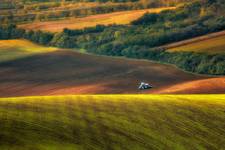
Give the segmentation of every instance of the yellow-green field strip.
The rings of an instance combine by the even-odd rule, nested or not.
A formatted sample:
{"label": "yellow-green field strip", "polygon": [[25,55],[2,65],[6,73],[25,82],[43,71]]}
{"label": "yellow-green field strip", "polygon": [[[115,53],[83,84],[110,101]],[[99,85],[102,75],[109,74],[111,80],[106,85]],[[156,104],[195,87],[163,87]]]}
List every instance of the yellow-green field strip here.
{"label": "yellow-green field strip", "polygon": [[[118,99],[125,98],[123,99],[136,98],[146,99],[151,98],[155,98],[158,100],[165,98],[170,98],[168,97],[176,98],[180,99],[181,98],[198,100],[202,100],[207,101],[208,98],[212,99],[214,100],[218,98],[225,101],[225,94],[96,94],[92,95],[86,94],[83,94],[79,95],[69,95],[45,96],[32,96],[14,97],[6,97],[0,98],[0,102],[2,100],[38,100],[42,99],[47,100],[56,99],[60,99],[64,100],[66,98],[71,98],[75,99],[84,98],[95,98],[105,100],[104,98],[107,97],[107,98]],[[207,99],[205,99],[206,97]]]}
{"label": "yellow-green field strip", "polygon": [[43,46],[33,43],[30,41],[23,39],[15,39],[13,40],[0,40],[0,62],[15,60],[21,58],[38,54],[52,52],[58,50],[57,48],[53,47],[47,47]]}
{"label": "yellow-green field strip", "polygon": [[221,31],[221,32],[212,33],[210,34],[191,39],[178,42],[163,46],[162,48],[166,48],[168,52],[174,52],[187,51],[208,53],[212,54],[225,53],[225,31]]}
{"label": "yellow-green field strip", "polygon": [[40,150],[135,150],[151,150],[149,149],[159,150],[163,149],[170,150],[223,150],[225,147],[225,94],[221,95],[81,95],[29,97],[0,98],[0,150],[27,150],[31,149]]}

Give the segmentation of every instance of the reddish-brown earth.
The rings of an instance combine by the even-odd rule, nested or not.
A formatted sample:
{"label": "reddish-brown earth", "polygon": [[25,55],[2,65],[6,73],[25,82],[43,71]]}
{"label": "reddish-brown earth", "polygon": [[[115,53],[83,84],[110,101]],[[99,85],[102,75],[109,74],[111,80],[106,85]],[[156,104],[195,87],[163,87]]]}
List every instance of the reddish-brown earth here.
{"label": "reddish-brown earth", "polygon": [[217,78],[203,79],[194,81],[190,81],[178,84],[175,85],[168,88],[166,88],[156,92],[157,93],[162,93],[166,94],[167,93],[171,94],[174,93],[185,94],[200,93],[205,94],[212,93],[217,94],[221,93],[225,93],[225,77],[219,77]]}
{"label": "reddish-brown earth", "polygon": [[[124,93],[225,93],[225,77],[218,78],[214,77],[202,76],[184,72],[171,65],[160,64],[142,60],[135,60],[120,58],[115,58],[103,56],[98,56],[78,53],[65,50],[61,50],[59,51],[37,55],[19,59],[12,61],[0,63],[0,97],[19,96],[44,95],[84,94],[104,94],[111,93],[115,94]],[[137,88],[140,81],[148,82],[154,86],[154,88],[148,90],[140,91]]]}

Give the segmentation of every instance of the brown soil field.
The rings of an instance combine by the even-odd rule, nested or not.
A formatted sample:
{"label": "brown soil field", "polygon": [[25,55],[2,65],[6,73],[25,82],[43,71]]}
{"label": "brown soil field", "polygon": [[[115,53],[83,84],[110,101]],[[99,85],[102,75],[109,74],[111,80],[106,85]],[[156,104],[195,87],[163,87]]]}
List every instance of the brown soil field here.
{"label": "brown soil field", "polygon": [[[115,58],[104,56],[99,56],[79,53],[66,50],[59,50],[57,51],[20,58],[10,61],[0,63],[0,97],[22,96],[43,95],[54,95],[77,94],[110,94],[148,93],[225,93],[224,85],[225,87],[224,77],[219,78],[197,75],[182,71],[173,66],[169,65],[161,64],[143,60],[139,60],[120,58]],[[138,85],[142,80],[155,86],[152,89],[141,91],[137,89]],[[184,88],[180,90],[180,86],[188,85],[188,88]],[[171,92],[165,91],[165,89],[172,89]],[[211,82],[204,82],[208,80]],[[216,85],[219,88],[215,88]],[[177,89],[174,87],[178,86]]]}
{"label": "brown soil field", "polygon": [[63,20],[54,21],[38,22],[31,23],[27,24],[22,24],[18,27],[23,28],[29,30],[40,30],[54,32],[59,32],[63,30],[64,28],[73,29],[82,29],[86,27],[93,27],[99,24],[105,25],[114,24],[128,24],[132,21],[137,19],[147,12],[152,13],[157,13],[164,10],[171,9],[175,9],[175,7],[167,7],[163,8],[157,8],[138,10],[126,11],[116,12],[104,14],[93,15],[81,18],[71,18]]}
{"label": "brown soil field", "polygon": [[[225,77],[214,77],[216,78],[205,79],[193,81],[190,81],[175,85],[168,88],[166,88],[156,92],[156,93],[160,93],[167,94],[165,93],[172,94],[174,93],[179,94],[187,94],[198,93],[205,94],[212,93],[212,91],[214,91],[213,93],[216,94],[225,93]],[[205,90],[202,90],[203,89]]]}

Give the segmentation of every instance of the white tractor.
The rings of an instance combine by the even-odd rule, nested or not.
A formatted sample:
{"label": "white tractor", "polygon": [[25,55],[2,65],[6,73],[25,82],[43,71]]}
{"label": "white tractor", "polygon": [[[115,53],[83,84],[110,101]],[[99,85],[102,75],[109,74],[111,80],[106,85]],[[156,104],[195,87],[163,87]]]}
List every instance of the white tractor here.
{"label": "white tractor", "polygon": [[139,90],[143,90],[152,88],[153,87],[149,84],[144,82],[141,82],[138,88]]}

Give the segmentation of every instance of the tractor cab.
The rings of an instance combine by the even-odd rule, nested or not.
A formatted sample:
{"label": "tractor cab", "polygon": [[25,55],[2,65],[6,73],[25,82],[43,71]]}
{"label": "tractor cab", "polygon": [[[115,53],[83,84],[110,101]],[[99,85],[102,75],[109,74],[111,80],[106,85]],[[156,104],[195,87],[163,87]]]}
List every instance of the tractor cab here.
{"label": "tractor cab", "polygon": [[152,88],[152,87],[149,83],[141,82],[138,88],[139,90],[143,90]]}

